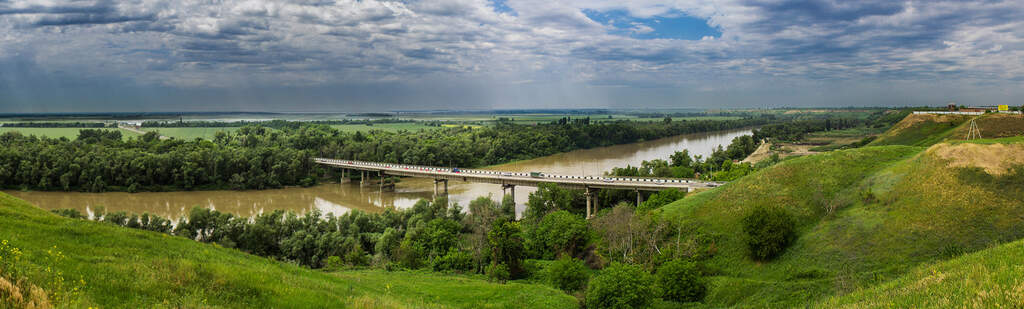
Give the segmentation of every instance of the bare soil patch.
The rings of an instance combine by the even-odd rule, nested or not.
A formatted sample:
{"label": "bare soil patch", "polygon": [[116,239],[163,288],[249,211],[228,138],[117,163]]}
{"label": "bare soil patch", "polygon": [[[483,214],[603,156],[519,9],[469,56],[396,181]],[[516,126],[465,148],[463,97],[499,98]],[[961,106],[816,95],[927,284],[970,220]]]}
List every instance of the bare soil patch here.
{"label": "bare soil patch", "polygon": [[972,144],[968,143],[953,145],[944,143],[933,146],[928,149],[927,153],[949,161],[949,167],[978,167],[983,169],[988,173],[992,175],[1002,175],[1006,173],[1015,166],[1024,164],[1024,144]]}

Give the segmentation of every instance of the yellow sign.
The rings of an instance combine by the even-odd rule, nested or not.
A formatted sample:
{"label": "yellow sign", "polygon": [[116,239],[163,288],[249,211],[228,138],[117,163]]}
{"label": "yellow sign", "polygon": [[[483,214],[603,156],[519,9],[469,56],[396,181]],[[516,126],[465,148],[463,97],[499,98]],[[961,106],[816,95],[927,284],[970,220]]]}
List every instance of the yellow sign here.
{"label": "yellow sign", "polygon": [[1008,105],[999,105],[998,108],[999,111],[1007,111],[1009,110]]}

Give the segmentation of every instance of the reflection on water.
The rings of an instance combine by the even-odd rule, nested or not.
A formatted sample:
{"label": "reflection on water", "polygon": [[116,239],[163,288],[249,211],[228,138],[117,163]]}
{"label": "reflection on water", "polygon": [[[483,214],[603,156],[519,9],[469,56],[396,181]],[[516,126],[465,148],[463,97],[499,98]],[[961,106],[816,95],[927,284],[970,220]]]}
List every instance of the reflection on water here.
{"label": "reflection on water", "polygon": [[[47,209],[72,208],[88,213],[101,205],[109,212],[150,213],[174,219],[186,214],[192,206],[202,206],[242,216],[251,216],[267,211],[282,209],[303,213],[314,209],[339,215],[354,209],[372,212],[382,211],[385,207],[408,208],[420,199],[432,197],[434,188],[432,180],[423,178],[403,178],[393,191],[380,192],[377,186],[360,187],[357,183],[329,184],[306,188],[293,188],[253,191],[210,191],[130,193],[30,192],[11,191],[5,192]],[[749,129],[685,135],[651,141],[576,151],[491,167],[487,169],[528,172],[532,171],[568,175],[599,175],[615,166],[639,165],[642,160],[667,159],[673,152],[688,148],[693,155],[708,156],[715,147],[728,144],[734,137],[750,134]],[[498,200],[502,194],[501,185],[458,182],[452,180],[449,184],[449,198],[465,207],[471,199],[489,195]],[[536,189],[531,187],[516,187],[517,212],[522,212],[527,196]]]}

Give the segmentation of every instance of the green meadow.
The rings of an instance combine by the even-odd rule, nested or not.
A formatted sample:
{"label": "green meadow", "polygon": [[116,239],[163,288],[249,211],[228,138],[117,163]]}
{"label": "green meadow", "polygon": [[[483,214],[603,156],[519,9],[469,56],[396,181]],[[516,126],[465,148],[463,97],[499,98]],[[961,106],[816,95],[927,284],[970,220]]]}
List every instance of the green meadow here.
{"label": "green meadow", "polygon": [[80,130],[85,129],[120,130],[124,139],[133,136],[138,136],[138,134],[125,130],[113,128],[37,128],[15,127],[0,127],[0,134],[7,132],[17,131],[24,135],[28,135],[43,136],[53,138],[57,138],[64,137],[72,140],[77,138]]}
{"label": "green meadow", "polygon": [[[63,307],[138,308],[336,308],[577,308],[576,299],[549,286],[521,283],[497,284],[476,277],[413,272],[386,272],[382,270],[355,270],[328,272],[310,269],[180,237],[89,221],[60,217],[0,192],[0,239],[4,244],[0,261],[10,261],[12,247],[21,254],[13,263],[15,271],[24,275],[33,284],[47,291],[51,302]],[[4,284],[0,283],[0,296],[4,295]]]}

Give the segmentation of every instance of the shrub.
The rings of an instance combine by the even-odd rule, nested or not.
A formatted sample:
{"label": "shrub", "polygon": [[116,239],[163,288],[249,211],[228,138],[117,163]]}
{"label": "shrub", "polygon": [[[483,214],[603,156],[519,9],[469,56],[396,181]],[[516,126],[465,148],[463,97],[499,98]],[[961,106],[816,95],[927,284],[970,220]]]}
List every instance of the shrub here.
{"label": "shrub", "polygon": [[564,291],[571,292],[581,290],[585,285],[588,278],[587,270],[582,260],[567,257],[563,257],[550,265],[547,269],[547,279],[550,284]]}
{"label": "shrub", "polygon": [[783,209],[775,207],[757,207],[742,220],[743,230],[747,236],[747,243],[752,258],[756,260],[765,261],[769,260],[777,256],[785,250],[792,242],[796,236],[795,227],[796,223],[789,213]]}
{"label": "shrub", "polygon": [[586,293],[586,308],[639,308],[649,306],[655,295],[650,274],[642,270],[639,266],[619,263],[612,263],[610,267],[605,269],[597,276],[590,281]]}
{"label": "shrub", "polygon": [[503,283],[507,282],[510,278],[510,274],[508,266],[504,264],[496,264],[492,263],[487,269],[487,274],[489,278],[498,282]]}
{"label": "shrub", "polygon": [[653,194],[637,208],[637,211],[644,212],[656,209],[668,204],[684,198],[687,192],[676,189],[668,189]]}
{"label": "shrub", "polygon": [[691,302],[703,300],[706,290],[706,284],[694,262],[684,260],[676,259],[663,264],[658,270],[655,275],[657,284],[660,288],[662,292],[662,297],[668,300],[683,302]]}
{"label": "shrub", "polygon": [[338,256],[329,256],[326,261],[326,265],[327,269],[332,270],[341,269],[344,265],[341,258]]}
{"label": "shrub", "polygon": [[473,257],[467,252],[451,248],[446,254],[435,259],[432,265],[433,270],[438,271],[467,271],[473,268]]}

